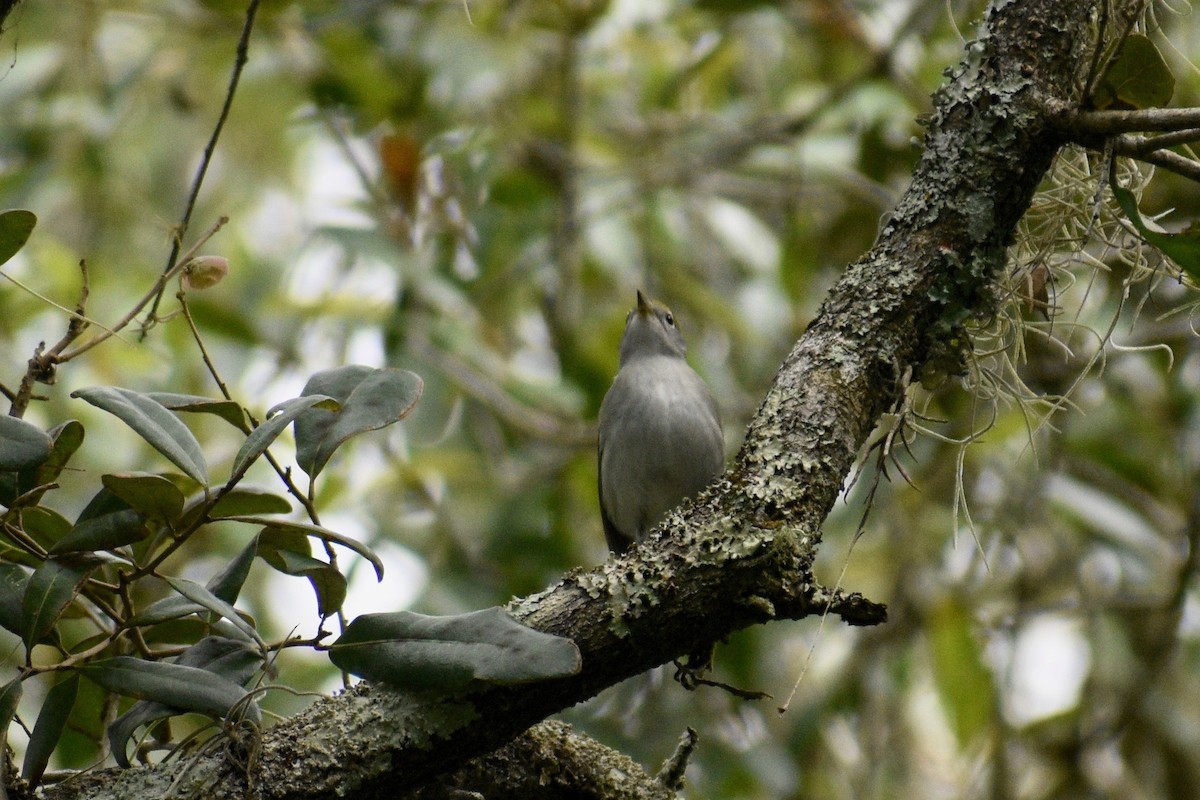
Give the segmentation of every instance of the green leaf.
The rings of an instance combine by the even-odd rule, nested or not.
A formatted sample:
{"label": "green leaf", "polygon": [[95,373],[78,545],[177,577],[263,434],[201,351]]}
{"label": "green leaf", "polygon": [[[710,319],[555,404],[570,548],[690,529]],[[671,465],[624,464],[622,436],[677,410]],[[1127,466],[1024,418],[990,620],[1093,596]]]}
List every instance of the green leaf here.
{"label": "green leaf", "polygon": [[960,746],[965,747],[981,734],[988,730],[995,712],[995,689],[991,674],[982,661],[979,647],[971,632],[971,618],[964,607],[951,600],[933,609],[927,624],[936,687]]}
{"label": "green leaf", "polygon": [[77,397],[118,417],[152,446],[189,476],[201,484],[208,484],[208,475],[204,457],[199,444],[188,428],[170,411],[149,397],[130,390],[117,387],[92,387],[73,391],[70,397]]}
{"label": "green leaf", "polygon": [[7,262],[24,246],[36,225],[37,219],[36,215],[27,210],[16,209],[0,212],[0,264]]}
{"label": "green leaf", "polygon": [[1096,87],[1093,97],[1093,105],[1098,109],[1118,108],[1123,109],[1141,109],[1164,106],[1171,100],[1175,86],[1175,80],[1167,64],[1153,41],[1143,35],[1131,34],[1125,39]]}
{"label": "green leaf", "polygon": [[228,422],[239,430],[244,430],[246,426],[245,412],[239,404],[231,400],[216,399],[193,395],[162,392],[151,392],[144,395],[172,411],[206,413],[214,415]]}
{"label": "green leaf", "polygon": [[0,751],[7,752],[7,736],[10,725],[16,714],[20,699],[23,693],[23,685],[20,679],[16,678],[3,686],[0,690]]}
{"label": "green leaf", "polygon": [[125,509],[89,519],[77,524],[49,550],[50,554],[57,555],[73,552],[90,552],[113,549],[139,541],[147,537],[150,532],[143,514],[131,509]]}
{"label": "green leaf", "polygon": [[55,510],[40,506],[21,509],[21,523],[25,532],[29,535],[40,545],[48,550],[68,533],[73,526],[72,523]]}
{"label": "green leaf", "polygon": [[179,519],[182,514],[185,498],[184,494],[174,482],[157,474],[137,472],[101,475],[101,480],[104,487],[127,503],[134,510],[140,513],[150,520],[158,522],[173,522]]}
{"label": "green leaf", "polygon": [[582,663],[579,652],[573,641],[534,630],[517,622],[497,606],[463,615],[434,617],[408,612],[363,615],[355,619],[330,649],[330,660],[339,668],[368,679],[382,681],[406,688],[461,689],[476,680],[503,686],[577,675]]}
{"label": "green leaf", "polygon": [[51,756],[61,737],[76,700],[79,682],[79,674],[72,674],[53,686],[48,692],[44,701],[28,743],[22,767],[22,776],[30,785],[31,789],[36,788],[43,774]]}
{"label": "green leaf", "polygon": [[258,548],[258,540],[256,536],[228,565],[206,583],[206,587],[213,595],[230,604],[235,603],[248,575]]}
{"label": "green leaf", "polygon": [[255,538],[256,554],[275,570],[287,575],[307,578],[313,587],[317,600],[319,614],[327,616],[340,609],[345,600],[347,585],[346,577],[332,565],[313,557],[307,531],[288,528],[266,528]]}
{"label": "green leaf", "polygon": [[31,648],[48,634],[65,608],[70,603],[88,571],[85,567],[70,564],[58,559],[50,559],[37,568],[30,578],[22,602],[22,612],[24,619],[23,638],[27,648]]}
{"label": "green leaf", "polygon": [[15,471],[34,468],[42,464],[49,457],[53,444],[51,437],[39,428],[18,418],[6,415],[0,415],[0,471]]}
{"label": "green leaf", "polygon": [[1143,219],[1138,209],[1136,199],[1131,191],[1119,186],[1114,175],[1110,180],[1110,186],[1119,205],[1130,221],[1146,241],[1156,247],[1182,268],[1195,282],[1200,283],[1200,231],[1190,230],[1174,234],[1152,229]]}
{"label": "green leaf", "polygon": [[171,595],[153,603],[141,611],[130,621],[130,625],[145,626],[158,624],[172,620],[176,620],[194,614],[202,614],[206,611],[205,607],[188,599],[187,597],[179,595]]}
{"label": "green leaf", "polygon": [[228,603],[215,595],[205,587],[192,581],[168,576],[166,580],[174,589],[189,600],[226,619],[258,644],[265,649],[265,643],[253,625],[245,619]]}
{"label": "green leaf", "polygon": [[[175,663],[180,666],[192,667],[205,670],[227,679],[241,687],[263,666],[261,654],[242,641],[220,637],[209,636],[196,643],[181,655]],[[139,726],[183,713],[182,709],[156,701],[140,700],[132,706],[128,712],[115,720],[107,729],[110,748],[118,765],[126,768],[130,766],[126,751],[126,744]]]}
{"label": "green leaf", "polygon": [[276,549],[269,560],[276,569],[288,575],[307,578],[313,586],[317,599],[319,612],[323,617],[331,615],[340,609],[346,597],[347,583],[345,576],[330,564],[307,555],[286,549]]}
{"label": "green leaf", "polygon": [[87,677],[106,689],[127,696],[163,703],[184,711],[192,711],[223,719],[229,716],[235,707],[241,708],[249,719],[257,724],[261,718],[257,706],[251,703],[239,705],[247,693],[239,684],[204,669],[179,664],[147,661],[127,656],[118,656],[81,665],[78,670]]}
{"label": "green leaf", "polygon": [[39,466],[22,474],[20,483],[21,491],[25,492],[56,481],[70,459],[82,444],[86,432],[81,423],[75,420],[69,420],[52,428],[48,433],[53,443],[51,453]]}
{"label": "green leaf", "polygon": [[221,519],[244,515],[288,513],[292,511],[292,504],[286,497],[261,489],[250,487],[238,487],[224,494],[207,513],[211,519]]}
{"label": "green leaf", "polygon": [[30,572],[24,568],[15,564],[0,562],[0,626],[18,636],[23,636],[26,630],[22,610],[22,601],[27,589]]}
{"label": "green leaf", "polygon": [[305,386],[301,396],[326,395],[337,399],[342,405],[333,415],[314,412],[299,415],[295,423],[295,436],[297,444],[297,463],[311,477],[315,478],[341,443],[358,434],[384,427],[400,420],[410,413],[423,391],[423,380],[410,371],[389,368],[377,369],[359,365],[352,365],[314,374]]}
{"label": "green leaf", "polygon": [[337,400],[323,395],[313,395],[291,399],[268,410],[268,418],[249,435],[235,457],[228,484],[236,483],[245,473],[255,460],[265,452],[286,427],[307,410],[317,414],[316,408],[326,412],[333,411],[339,407]]}
{"label": "green leaf", "polygon": [[251,516],[231,516],[226,519],[265,526],[263,533],[269,531],[288,531],[299,532],[306,536],[317,538],[349,548],[368,560],[375,570],[378,580],[383,580],[383,563],[370,548],[354,539],[322,527],[304,523]]}

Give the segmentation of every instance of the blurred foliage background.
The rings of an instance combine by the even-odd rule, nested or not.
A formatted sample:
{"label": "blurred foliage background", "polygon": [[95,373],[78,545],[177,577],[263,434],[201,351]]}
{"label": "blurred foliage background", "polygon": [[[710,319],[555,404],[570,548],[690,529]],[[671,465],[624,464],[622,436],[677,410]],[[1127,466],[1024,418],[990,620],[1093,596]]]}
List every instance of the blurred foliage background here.
{"label": "blurred foliage background", "polygon": [[[228,279],[191,300],[198,325],[233,396],[259,413],[297,393],[310,373],[347,363],[400,366],[423,375],[426,392],[409,420],[341,452],[318,488],[323,523],[374,546],[390,565],[382,586],[358,564],[346,611],[461,612],[504,602],[606,558],[595,495],[594,417],[617,365],[617,339],[638,287],[668,302],[681,320],[693,362],[722,403],[730,454],[780,362],[846,263],[868,249],[919,157],[920,120],[985,4],[931,0],[391,2],[264,2],[250,41],[248,65],[193,216],[191,237],[225,214],[232,220],[204,249],[233,262]],[[827,524],[819,576],[890,605],[891,622],[875,631],[810,621],[744,631],[716,650],[717,678],[776,698],[756,705],[710,689],[687,694],[663,671],[609,691],[563,716],[654,769],[687,724],[701,732],[687,796],[734,798],[1191,797],[1200,780],[1200,610],[1194,573],[1200,524],[1195,387],[1200,375],[1190,291],[1107,212],[1089,222],[1098,170],[1082,152],[1066,152],[1021,231],[1005,313],[979,326],[979,358],[966,379],[914,390],[912,411],[884,478],[872,460]],[[115,321],[161,272],[199,159],[223,102],[246,4],[232,0],[25,2],[0,37],[0,206],[33,209],[41,220],[28,246],[3,272],[68,308],[78,295],[80,258],[90,265],[92,318]],[[44,427],[78,417],[89,434],[55,501],[68,514],[84,506],[102,472],[163,469],[162,461],[134,436],[67,394],[82,385],[217,394],[181,319],[103,346],[67,366],[26,418]],[[13,388],[37,342],[59,338],[66,315],[5,280],[0,283],[0,382]],[[1153,3],[1146,24],[1179,80],[1173,105],[1197,103],[1199,25],[1186,3]],[[258,567],[242,604],[276,637],[314,625],[315,609],[308,586]],[[1142,208],[1177,229],[1200,213],[1193,184],[1141,172]],[[57,752],[59,767],[83,767],[97,759],[96,735],[109,710],[85,687],[92,725],[74,724]],[[234,529],[179,554],[176,570],[202,581],[242,546]],[[283,653],[280,683],[329,691],[339,680],[322,656]],[[215,422],[192,421],[212,463],[230,460],[239,443]],[[27,687],[21,715],[34,718],[44,688]],[[1048,278],[1050,312],[1038,307],[1030,281]],[[286,714],[307,701],[278,693],[267,702]],[[786,715],[775,712],[802,671],[804,676]],[[851,545],[873,485],[873,511]]]}

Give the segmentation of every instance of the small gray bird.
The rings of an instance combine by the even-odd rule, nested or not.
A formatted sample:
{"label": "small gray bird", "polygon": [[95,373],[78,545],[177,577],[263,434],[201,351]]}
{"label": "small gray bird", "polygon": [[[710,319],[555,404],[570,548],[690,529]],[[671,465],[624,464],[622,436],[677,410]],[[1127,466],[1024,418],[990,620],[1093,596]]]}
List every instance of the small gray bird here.
{"label": "small gray bird", "polygon": [[636,307],[629,313],[620,347],[620,368],[602,403],[599,418],[599,496],[605,537],[611,550],[620,554],[642,538],[672,509],[684,499],[700,491],[724,470],[724,440],[715,399],[704,382],[685,360],[686,347],[671,310],[659,302],[648,300],[639,290]]}

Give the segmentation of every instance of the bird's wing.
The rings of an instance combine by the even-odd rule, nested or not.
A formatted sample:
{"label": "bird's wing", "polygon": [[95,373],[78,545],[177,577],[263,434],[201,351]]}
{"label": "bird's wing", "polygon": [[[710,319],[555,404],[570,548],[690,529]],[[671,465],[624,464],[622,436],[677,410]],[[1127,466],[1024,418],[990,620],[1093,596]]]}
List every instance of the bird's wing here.
{"label": "bird's wing", "polygon": [[624,553],[632,543],[630,539],[621,534],[606,512],[604,505],[603,474],[603,464],[604,442],[601,438],[598,448],[597,473],[597,484],[600,509],[605,538],[610,550],[618,555]]}

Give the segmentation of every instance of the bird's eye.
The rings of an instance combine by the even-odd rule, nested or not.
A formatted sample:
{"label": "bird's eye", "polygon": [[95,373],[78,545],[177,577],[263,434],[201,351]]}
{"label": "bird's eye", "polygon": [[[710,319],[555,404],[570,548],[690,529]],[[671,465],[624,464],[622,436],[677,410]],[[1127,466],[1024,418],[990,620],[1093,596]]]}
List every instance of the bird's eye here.
{"label": "bird's eye", "polygon": [[669,312],[665,314],[664,320],[667,324],[673,327],[675,323],[673,315]]}

